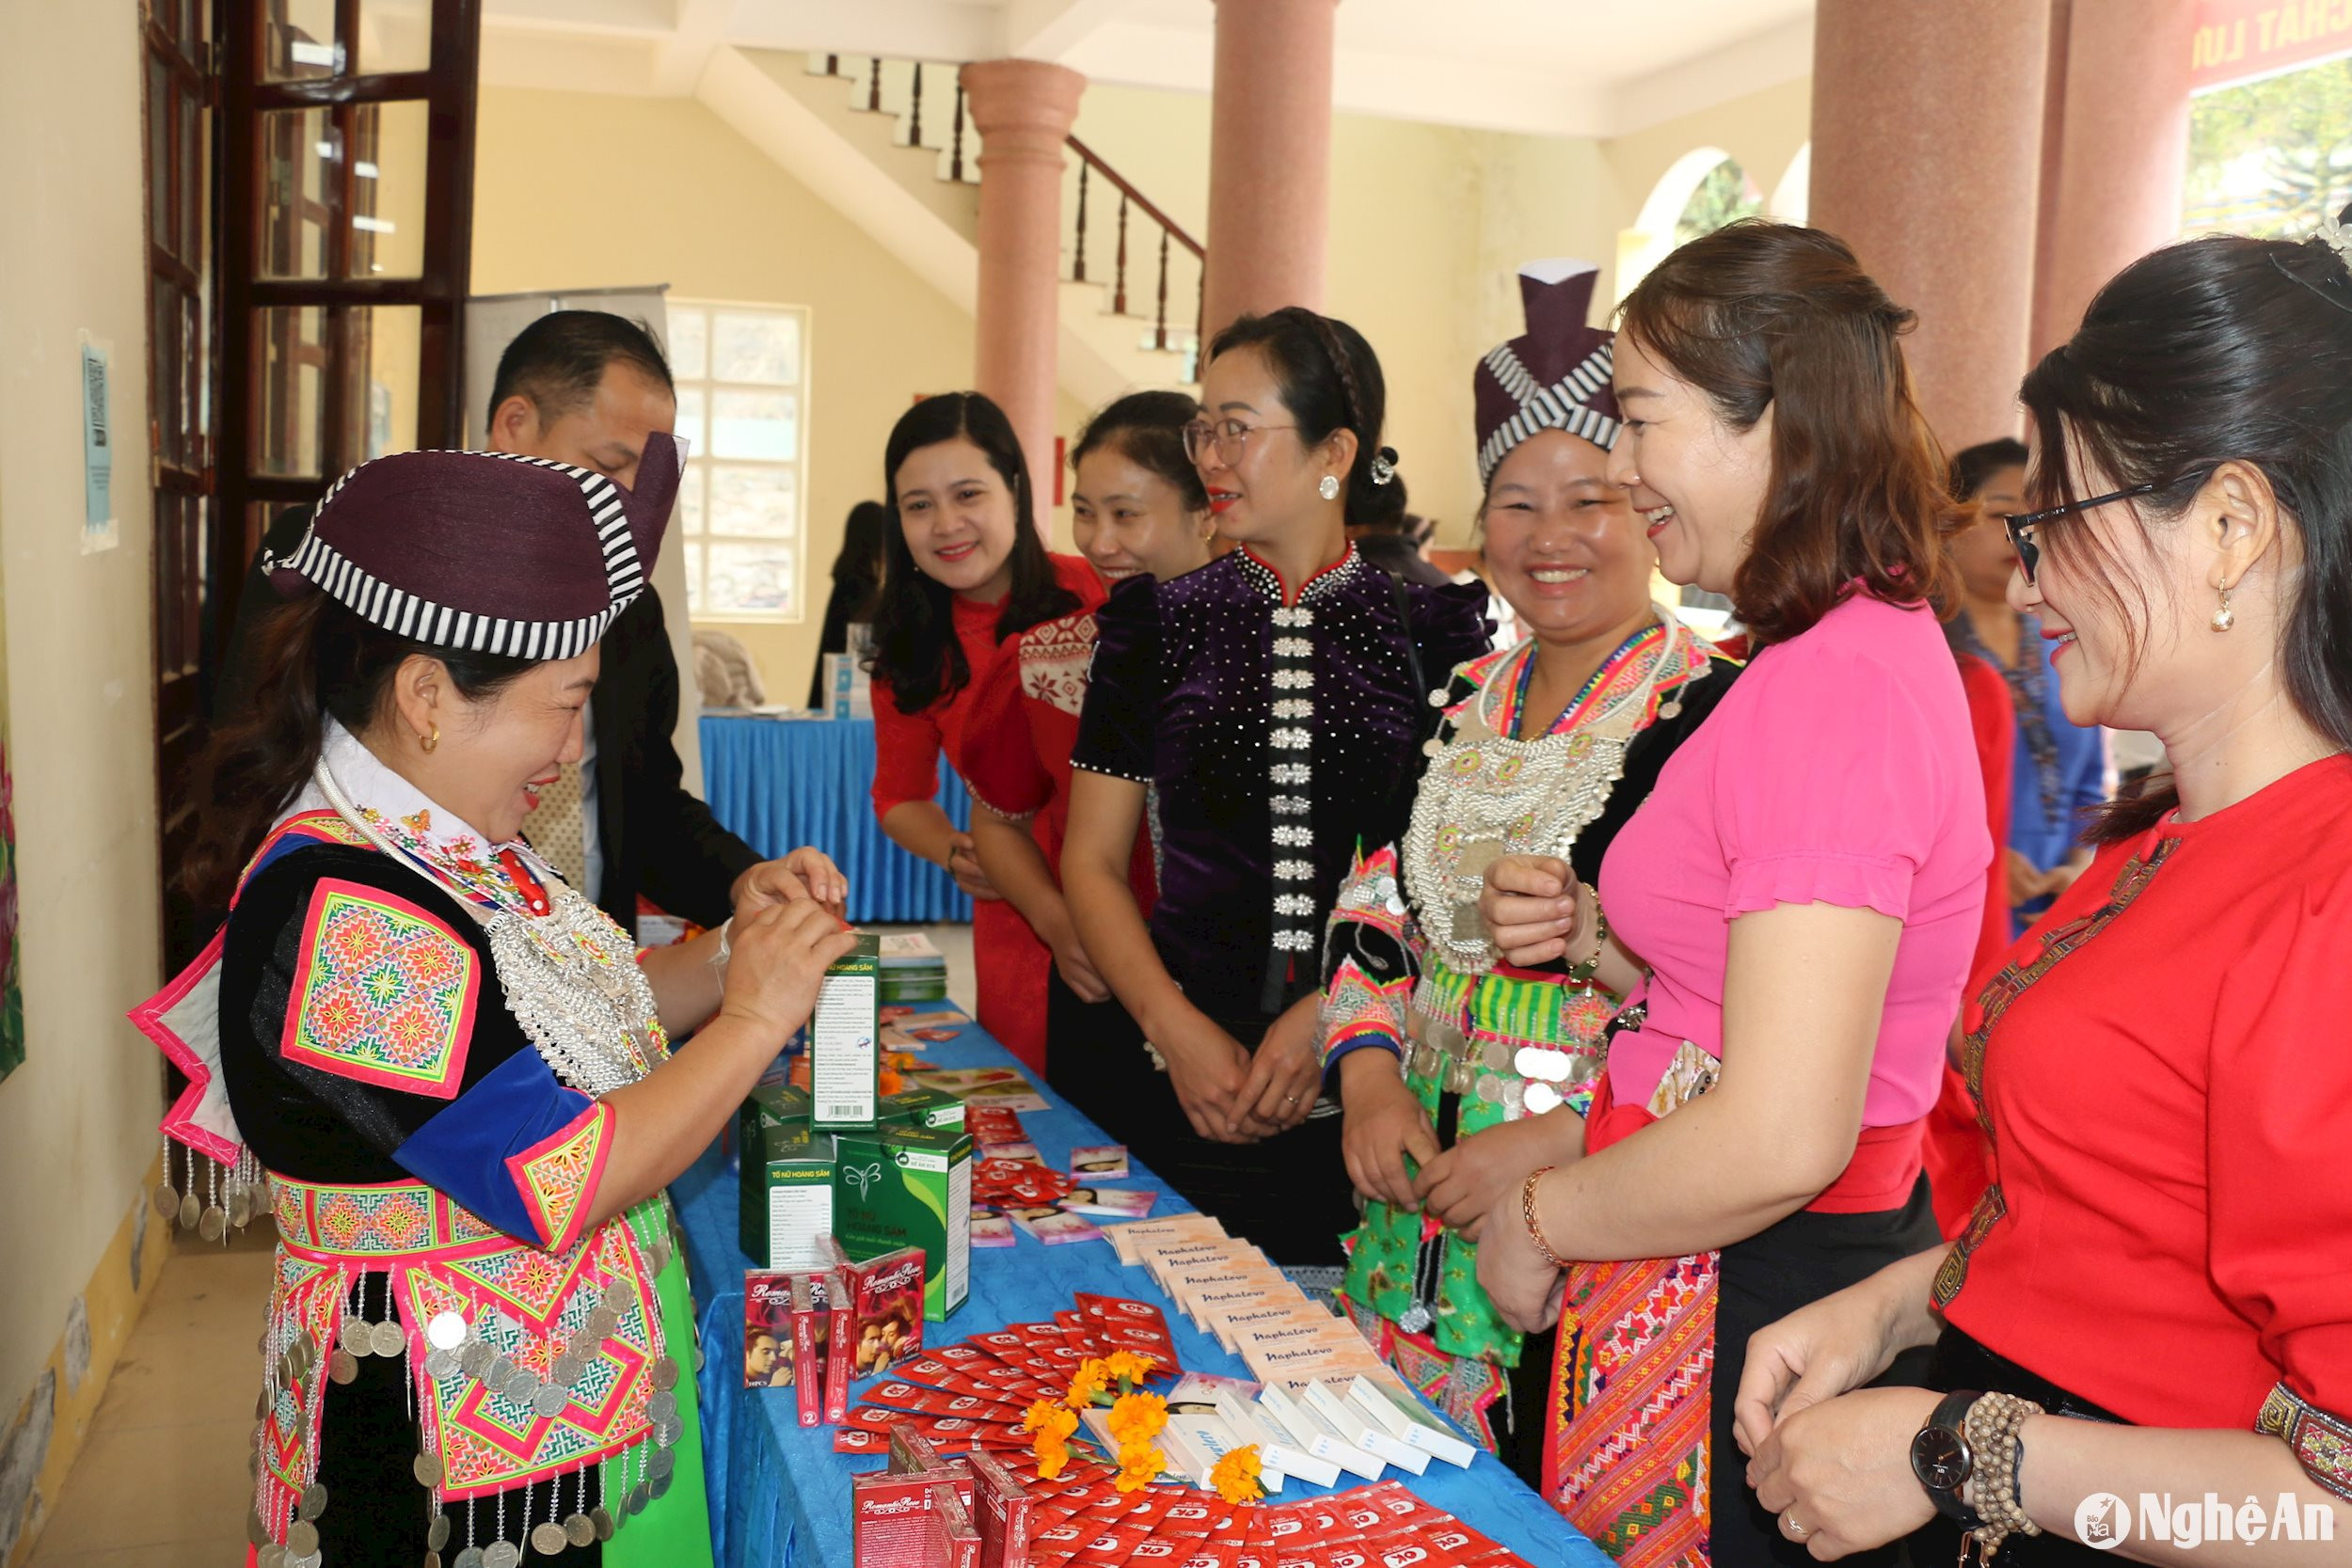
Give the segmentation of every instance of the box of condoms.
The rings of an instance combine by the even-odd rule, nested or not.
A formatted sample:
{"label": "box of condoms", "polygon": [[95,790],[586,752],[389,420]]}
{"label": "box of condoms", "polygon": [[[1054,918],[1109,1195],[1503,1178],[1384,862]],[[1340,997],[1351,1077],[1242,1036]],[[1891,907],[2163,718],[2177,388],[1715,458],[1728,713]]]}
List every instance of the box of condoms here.
{"label": "box of condoms", "polygon": [[824,1413],[826,1359],[831,1336],[832,1317],[826,1275],[820,1273],[798,1273],[791,1275],[791,1327],[799,1373],[796,1386],[798,1423],[804,1429],[821,1424]]}
{"label": "box of condoms", "polygon": [[923,1350],[923,1283],[926,1259],[920,1248],[908,1247],[855,1261],[843,1255],[838,1271],[843,1277],[850,1314],[848,1376],[858,1379],[881,1374],[898,1361],[920,1355]]}
{"label": "box of condoms", "polygon": [[880,1100],[879,937],[871,932],[858,932],[852,951],[828,966],[807,1030],[812,1124],[818,1131],[870,1129],[876,1124]]}
{"label": "box of condoms", "polygon": [[992,1455],[977,1449],[967,1458],[976,1481],[975,1520],[981,1535],[981,1568],[1030,1568],[1029,1536],[1032,1503],[1029,1496],[1017,1478]]}
{"label": "box of condoms", "polygon": [[895,1474],[884,1471],[851,1475],[853,1554],[855,1568],[926,1568],[941,1560],[942,1525],[937,1507],[938,1497],[954,1495],[922,1474]]}
{"label": "box of condoms", "polygon": [[933,1560],[943,1568],[980,1568],[983,1553],[983,1541],[968,1506],[973,1494],[968,1473],[960,1484],[953,1477],[942,1479],[942,1472],[926,1472],[926,1478],[935,1481],[932,1494],[934,1513],[940,1523],[940,1549]]}
{"label": "box of condoms", "polygon": [[925,1260],[923,1308],[926,1319],[940,1323],[961,1307],[969,1293],[972,1138],[961,1129],[893,1124],[865,1132],[834,1135],[834,1240],[854,1259],[911,1246],[922,1249]]}
{"label": "box of condoms", "polygon": [[1147,1244],[1183,1240],[1216,1240],[1227,1235],[1219,1222],[1205,1213],[1186,1212],[1102,1227],[1106,1238],[1110,1240],[1122,1266],[1136,1266],[1143,1261],[1142,1250]]}
{"label": "box of condoms", "polygon": [[740,1188],[739,1242],[754,1265],[768,1270],[787,1271],[822,1266],[828,1259],[821,1239],[832,1229],[833,1151],[830,1140],[817,1135],[811,1124],[807,1092],[783,1084],[758,1086],[743,1103],[738,1117]]}

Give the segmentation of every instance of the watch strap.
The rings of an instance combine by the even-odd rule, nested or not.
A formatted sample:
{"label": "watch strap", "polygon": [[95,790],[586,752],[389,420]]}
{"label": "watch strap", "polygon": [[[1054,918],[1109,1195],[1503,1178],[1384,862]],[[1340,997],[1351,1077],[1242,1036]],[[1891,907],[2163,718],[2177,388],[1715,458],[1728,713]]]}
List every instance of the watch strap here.
{"label": "watch strap", "polygon": [[[1981,1396],[1980,1390],[1961,1390],[1948,1391],[1937,1403],[1921,1432],[1942,1431],[1966,1449],[1965,1419],[1969,1409]],[[1979,1528],[1983,1522],[1981,1516],[1962,1498],[1965,1477],[1960,1485],[1945,1490],[1929,1484],[1914,1465],[1915,1477],[1940,1513],[1959,1523],[1964,1531]]]}

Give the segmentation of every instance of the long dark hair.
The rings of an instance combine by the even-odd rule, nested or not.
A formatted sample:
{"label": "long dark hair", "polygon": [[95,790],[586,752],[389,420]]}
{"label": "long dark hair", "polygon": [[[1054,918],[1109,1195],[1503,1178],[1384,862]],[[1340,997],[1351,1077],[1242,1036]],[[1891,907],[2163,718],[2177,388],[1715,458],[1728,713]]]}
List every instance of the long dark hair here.
{"label": "long dark hair", "polygon": [[[2156,484],[2156,493],[2130,502],[2143,564],[2153,554],[2146,525],[2177,518],[2217,466],[2234,459],[2260,470],[2301,540],[2301,570],[2294,575],[2280,652],[2288,694],[2301,717],[2339,747],[2352,747],[2352,273],[2323,239],[2296,242],[2214,235],[2169,246],[2132,263],[2101,290],[2071,341],[2047,355],[2025,379],[2020,394],[2039,438],[2029,486],[2035,508],[2074,501],[2088,493],[2078,461],[2094,470],[2103,490]],[[2126,637],[2133,667],[2142,656],[2141,629],[2151,618],[2146,572],[2135,570],[2090,528],[2046,528],[2041,547],[2106,604]],[[2169,787],[2110,806],[2090,832],[2093,842],[2111,842],[2142,832],[2178,805]]]}
{"label": "long dark hair", "polygon": [[539,661],[476,652],[434,648],[383,630],[315,590],[271,609],[257,622],[253,686],[241,709],[216,728],[198,761],[194,806],[198,818],[195,842],[177,872],[181,884],[200,910],[223,911],[241,870],[273,822],[309,779],[318,759],[328,717],[358,735],[387,709],[393,676],[405,659],[418,653],[442,661],[457,692],[471,702],[492,696]]}
{"label": "long dark hair", "polygon": [[1171,390],[1146,390],[1124,394],[1093,415],[1071,451],[1069,461],[1073,473],[1081,461],[1094,451],[1107,447],[1174,486],[1185,510],[1198,513],[1208,507],[1208,498],[1198,469],[1186,452],[1184,430],[1200,412],[1199,404],[1188,394]]}
{"label": "long dark hair", "polygon": [[881,502],[862,499],[851,508],[845,522],[843,541],[831,569],[831,578],[836,592],[846,596],[850,621],[866,620],[880,588],[887,536],[895,530],[892,512]]}
{"label": "long dark hair", "polygon": [[1643,278],[1621,306],[1623,330],[1680,379],[1707,393],[1721,420],[1743,433],[1772,410],[1772,474],[1753,538],[1730,594],[1757,648],[1803,634],[1838,603],[1857,578],[1868,595],[1892,603],[1926,601],[1943,610],[1949,570],[1941,543],[1963,519],[1944,490],[1939,451],[1915,402],[1899,339],[1916,321],[1863,271],[1845,242],[1822,230],[1761,220],[1741,220],[1681,246]]}
{"label": "long dark hair", "polygon": [[1216,335],[1210,345],[1211,361],[1239,347],[1255,347],[1264,356],[1302,446],[1314,447],[1343,427],[1357,435],[1357,451],[1348,476],[1344,515],[1350,520],[1377,515],[1381,508],[1372,467],[1377,457],[1393,468],[1397,454],[1379,444],[1385,420],[1385,378],[1376,355],[1362,335],[1349,324],[1294,305],[1261,315],[1244,314]]}
{"label": "long dark hair", "polygon": [[898,521],[897,474],[907,458],[920,449],[961,437],[977,445],[1014,496],[1015,515],[1011,581],[995,625],[998,641],[1080,607],[1077,596],[1060,586],[1034,519],[1033,490],[1018,438],[1002,408],[978,391],[963,391],[925,398],[901,416],[889,436],[884,455],[886,501],[892,524],[883,531],[883,569],[874,614],[874,651],[866,668],[887,684],[901,713],[915,714],[962,689],[972,673],[953,627],[952,591],[917,568]]}

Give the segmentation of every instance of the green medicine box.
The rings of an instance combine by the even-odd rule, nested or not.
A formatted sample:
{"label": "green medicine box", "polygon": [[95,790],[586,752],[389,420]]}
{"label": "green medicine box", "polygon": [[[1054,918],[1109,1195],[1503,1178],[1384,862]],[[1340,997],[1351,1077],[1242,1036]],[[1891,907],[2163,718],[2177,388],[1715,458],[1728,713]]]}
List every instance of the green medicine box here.
{"label": "green medicine box", "polygon": [[809,1097],[804,1089],[780,1085],[756,1087],[739,1110],[738,1125],[740,1160],[740,1243],[755,1266],[771,1271],[824,1267],[831,1259],[822,1239],[831,1232],[834,1163],[831,1138],[818,1136],[809,1122]]}
{"label": "green medicine box", "polygon": [[942,1090],[917,1086],[905,1088],[882,1098],[878,1117],[879,1124],[902,1124],[935,1129],[947,1128],[961,1129],[965,1124],[965,1104],[961,1100]]}
{"label": "green medicine box", "polygon": [[924,1314],[927,1321],[941,1322],[963,1304],[969,1288],[971,1138],[961,1127],[932,1128],[893,1123],[869,1132],[835,1133],[833,1204],[834,1238],[852,1260],[862,1260],[907,1245],[924,1249]]}
{"label": "green medicine box", "polygon": [[813,1127],[819,1131],[869,1129],[875,1126],[880,1103],[879,935],[859,931],[852,950],[827,968],[807,1029]]}

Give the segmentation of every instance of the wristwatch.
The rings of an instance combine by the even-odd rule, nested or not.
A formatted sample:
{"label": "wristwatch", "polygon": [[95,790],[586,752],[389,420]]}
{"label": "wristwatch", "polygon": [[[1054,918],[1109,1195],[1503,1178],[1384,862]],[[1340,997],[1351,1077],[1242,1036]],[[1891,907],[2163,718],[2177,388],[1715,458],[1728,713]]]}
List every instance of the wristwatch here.
{"label": "wristwatch", "polygon": [[1975,1456],[1965,1435],[1964,1421],[1968,1409],[1981,1396],[1979,1390],[1957,1390],[1944,1396],[1913,1441],[1909,1460],[1915,1476],[1941,1513],[1959,1522],[1963,1529],[1975,1530],[1984,1520],[1962,1499],[1962,1489],[1973,1474]]}

